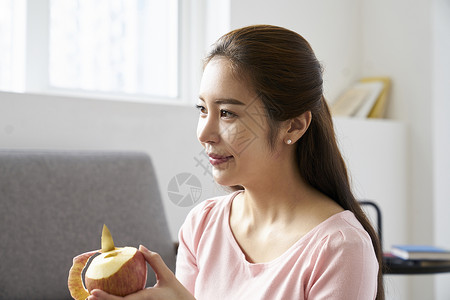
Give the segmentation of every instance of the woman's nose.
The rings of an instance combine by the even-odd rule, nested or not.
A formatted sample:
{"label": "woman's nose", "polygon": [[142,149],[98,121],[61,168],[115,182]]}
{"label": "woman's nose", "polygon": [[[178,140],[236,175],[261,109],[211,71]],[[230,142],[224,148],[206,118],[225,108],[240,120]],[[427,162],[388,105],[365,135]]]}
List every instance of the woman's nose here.
{"label": "woman's nose", "polygon": [[220,139],[219,129],[219,125],[218,123],[212,116],[208,115],[208,116],[199,119],[197,127],[197,136],[200,143],[217,143]]}

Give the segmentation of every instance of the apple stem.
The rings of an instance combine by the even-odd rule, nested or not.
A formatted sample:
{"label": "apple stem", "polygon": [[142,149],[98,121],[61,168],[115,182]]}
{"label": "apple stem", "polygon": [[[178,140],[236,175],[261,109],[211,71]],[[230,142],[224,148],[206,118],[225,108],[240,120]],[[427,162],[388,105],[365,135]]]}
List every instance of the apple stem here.
{"label": "apple stem", "polygon": [[109,230],[105,224],[103,226],[101,240],[101,252],[103,253],[114,250],[115,248],[112,236]]}

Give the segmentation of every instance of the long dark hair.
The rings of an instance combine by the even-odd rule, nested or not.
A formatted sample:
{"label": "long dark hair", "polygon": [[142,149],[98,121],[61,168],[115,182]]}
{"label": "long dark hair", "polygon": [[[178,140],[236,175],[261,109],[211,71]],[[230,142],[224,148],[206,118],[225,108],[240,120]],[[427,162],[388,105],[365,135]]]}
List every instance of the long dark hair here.
{"label": "long dark hair", "polygon": [[309,128],[296,145],[298,167],[301,175],[307,183],[338,203],[343,209],[351,210],[370,236],[379,262],[377,300],[384,300],[384,291],[382,275],[383,263],[380,241],[375,231],[352,193],[345,163],[336,142],[332,118],[327,104],[323,96],[323,90],[322,67],[308,42],[300,35],[290,30],[281,27],[266,25],[255,25],[246,27],[229,32],[220,38],[215,44],[205,60],[205,65],[213,58],[218,56],[227,58],[231,63],[234,72],[243,78],[248,79],[257,94],[264,104],[271,129],[268,138],[273,148],[275,141],[275,137],[280,123],[300,115],[310,110],[312,118]]}

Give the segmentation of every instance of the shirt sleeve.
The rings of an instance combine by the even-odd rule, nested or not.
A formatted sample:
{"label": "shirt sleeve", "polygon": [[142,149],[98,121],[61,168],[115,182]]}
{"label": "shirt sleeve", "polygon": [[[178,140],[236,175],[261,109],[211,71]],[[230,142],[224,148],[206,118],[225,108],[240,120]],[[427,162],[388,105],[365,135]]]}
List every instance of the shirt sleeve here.
{"label": "shirt sleeve", "polygon": [[194,295],[195,293],[195,285],[199,271],[197,263],[197,253],[198,247],[203,231],[203,227],[208,216],[209,212],[215,203],[214,199],[210,200],[205,200],[193,209],[191,211],[188,215],[178,234],[179,244],[176,265],[176,278]]}
{"label": "shirt sleeve", "polygon": [[187,227],[186,229],[184,225],[179,232],[179,244],[177,256],[176,267],[176,277],[193,295],[195,290],[195,284],[198,273],[198,269],[195,256],[193,250],[193,245],[189,242],[193,240],[190,239],[191,233]]}
{"label": "shirt sleeve", "polygon": [[355,229],[339,231],[334,234],[327,236],[322,240],[317,250],[317,259],[311,274],[310,280],[307,286],[306,293],[306,299],[311,300],[322,300],[327,299],[344,300],[375,299],[377,290],[378,262],[376,258],[370,238],[365,232],[363,233]]}

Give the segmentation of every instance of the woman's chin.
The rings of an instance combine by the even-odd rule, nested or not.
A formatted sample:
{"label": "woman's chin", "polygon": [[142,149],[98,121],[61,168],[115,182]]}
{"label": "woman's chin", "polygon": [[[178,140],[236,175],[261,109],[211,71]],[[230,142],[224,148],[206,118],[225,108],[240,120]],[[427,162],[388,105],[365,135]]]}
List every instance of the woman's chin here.
{"label": "woman's chin", "polygon": [[220,185],[225,186],[233,186],[238,185],[240,184],[236,182],[236,177],[234,176],[230,176],[230,174],[226,174],[225,172],[215,171],[213,171],[213,177],[215,182]]}
{"label": "woman's chin", "polygon": [[222,179],[224,178],[217,178],[215,177],[214,179],[216,183],[222,186],[232,186],[236,184],[233,183],[229,183],[232,181],[227,180]]}

